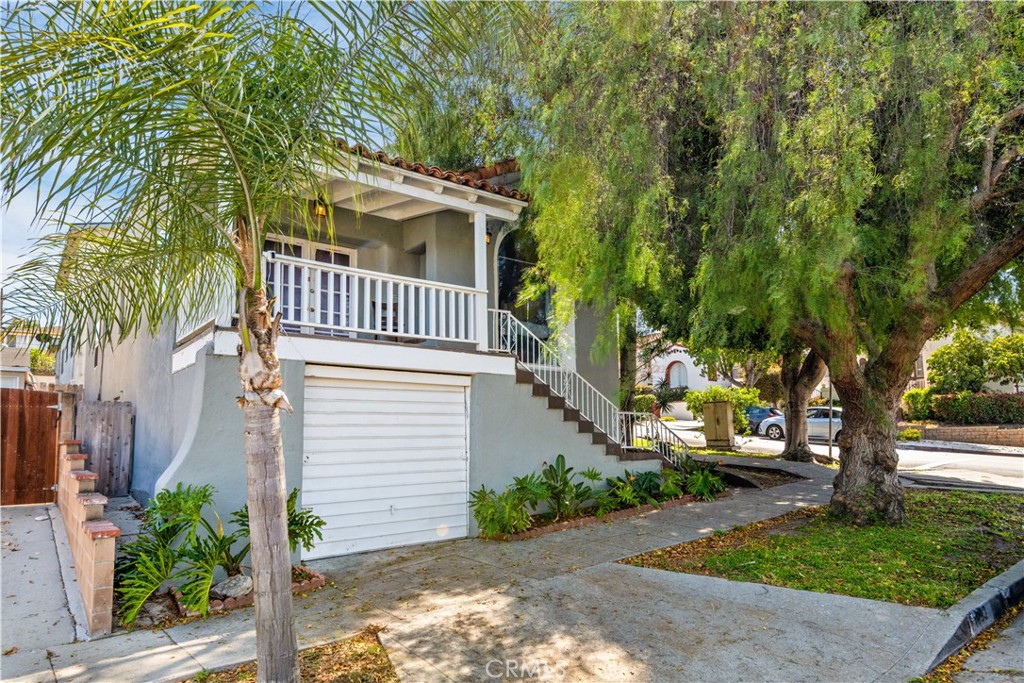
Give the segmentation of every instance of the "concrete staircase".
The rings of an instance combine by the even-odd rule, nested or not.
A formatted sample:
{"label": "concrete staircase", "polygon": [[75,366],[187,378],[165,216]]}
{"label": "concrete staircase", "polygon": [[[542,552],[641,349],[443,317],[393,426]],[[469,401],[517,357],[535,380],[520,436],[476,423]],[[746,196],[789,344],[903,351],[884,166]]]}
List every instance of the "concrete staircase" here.
{"label": "concrete staircase", "polygon": [[554,394],[549,386],[532,372],[518,363],[516,373],[516,383],[529,385],[533,396],[545,401],[548,409],[561,412],[562,421],[576,423],[578,434],[589,435],[592,444],[603,445],[606,455],[615,456],[621,461],[639,461],[662,458],[659,453],[646,450],[625,448],[614,440],[591,421],[581,415],[580,411],[568,405],[565,398]]}

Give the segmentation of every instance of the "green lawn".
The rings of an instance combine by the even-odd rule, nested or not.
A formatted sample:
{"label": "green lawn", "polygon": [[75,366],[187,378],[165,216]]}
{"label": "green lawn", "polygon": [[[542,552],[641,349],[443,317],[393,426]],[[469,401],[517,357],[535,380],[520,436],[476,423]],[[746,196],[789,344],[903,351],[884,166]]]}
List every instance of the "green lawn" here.
{"label": "green lawn", "polygon": [[991,578],[1024,557],[1024,495],[906,491],[908,521],[900,527],[873,526],[858,527],[832,517],[825,508],[802,510],[694,541],[623,560],[627,564],[674,571],[712,575],[737,580],[914,605],[943,608],[953,604]]}
{"label": "green lawn", "polygon": [[703,448],[690,447],[690,453],[706,456],[730,456],[747,457],[779,460],[778,454],[754,452],[725,451]]}

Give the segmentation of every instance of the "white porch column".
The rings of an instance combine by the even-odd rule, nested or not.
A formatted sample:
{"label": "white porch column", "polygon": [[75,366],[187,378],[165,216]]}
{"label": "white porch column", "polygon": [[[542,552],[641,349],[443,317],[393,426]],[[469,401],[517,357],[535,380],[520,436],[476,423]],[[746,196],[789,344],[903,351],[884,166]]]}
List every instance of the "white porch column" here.
{"label": "white porch column", "polygon": [[487,298],[486,237],[486,213],[476,211],[473,215],[474,231],[474,259],[475,271],[474,287],[485,293],[474,295],[477,343],[478,350],[483,351],[488,350]]}

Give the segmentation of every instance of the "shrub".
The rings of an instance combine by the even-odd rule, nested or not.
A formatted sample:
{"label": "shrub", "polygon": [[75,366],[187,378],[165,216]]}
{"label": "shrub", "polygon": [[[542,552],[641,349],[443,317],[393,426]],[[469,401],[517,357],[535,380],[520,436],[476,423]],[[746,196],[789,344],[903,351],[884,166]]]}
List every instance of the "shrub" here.
{"label": "shrub", "polygon": [[762,376],[755,384],[755,388],[758,389],[760,399],[770,404],[778,406],[785,401],[785,390],[781,378],[781,371],[774,367]]}
{"label": "shrub", "polygon": [[526,508],[527,501],[522,493],[507,487],[501,494],[497,494],[491,489],[482,486],[471,494],[470,508],[483,535],[489,537],[505,534],[509,535],[525,531],[530,527],[532,520]]}
{"label": "shrub", "polygon": [[956,330],[951,343],[936,350],[928,360],[928,377],[930,385],[939,393],[954,393],[966,391],[977,392],[981,390],[987,378],[986,367],[989,355],[989,348],[985,340],[975,336],[966,330]]}
{"label": "shrub", "polygon": [[721,401],[727,401],[733,405],[733,416],[734,426],[737,434],[749,434],[749,423],[744,410],[748,407],[763,405],[763,401],[760,401],[758,389],[711,386],[701,391],[690,390],[685,394],[684,399],[689,410],[699,419],[703,412],[703,406],[707,403]]}
{"label": "shrub", "polygon": [[637,394],[633,400],[633,411],[639,413],[648,413],[652,411],[657,401],[656,395],[651,394]]}
{"label": "shrub", "polygon": [[992,424],[1024,424],[1024,394],[976,394],[968,392],[962,392],[958,394],[938,395],[932,397],[932,412],[935,419],[941,422],[965,425]]}
{"label": "shrub", "polygon": [[51,375],[55,374],[55,358],[54,354],[45,352],[44,350],[36,348],[30,350],[30,369],[32,373],[40,375]]}
{"label": "shrub", "polygon": [[914,428],[903,429],[896,438],[901,441],[920,441],[922,437],[922,433],[921,430]]}
{"label": "shrub", "polygon": [[[546,485],[549,494],[547,500],[555,519],[570,519],[580,515],[586,503],[592,500],[594,496],[594,489],[585,483],[577,480],[572,467],[567,467],[564,455],[559,454],[553,463],[545,466],[541,471],[541,477]],[[582,478],[592,483],[599,481],[602,477],[601,473],[592,468],[579,473]]]}
{"label": "shrub", "polygon": [[[123,545],[116,576],[117,591],[122,601],[120,613],[123,623],[131,625],[147,600],[167,581],[183,580],[181,602],[186,608],[204,615],[208,613],[209,592],[219,567],[229,576],[242,573],[243,563],[250,550],[248,512],[244,507],[230,516],[239,528],[226,535],[219,513],[211,509],[215,488],[211,485],[183,486],[180,482],[175,489],[159,491],[149,503],[143,517],[139,539]],[[289,541],[294,552],[299,544],[309,551],[314,545],[314,538],[320,539],[326,522],[309,510],[296,507],[300,489],[293,489],[288,500]]]}
{"label": "shrub", "polygon": [[710,500],[714,499],[715,495],[725,490],[725,485],[722,477],[708,468],[697,468],[689,474],[686,480],[686,486],[689,493],[704,500]]}
{"label": "shrub", "polygon": [[989,354],[987,372],[989,379],[1004,385],[1013,385],[1017,392],[1024,383],[1024,334],[1014,334],[994,338],[989,345]]}
{"label": "shrub", "polygon": [[905,418],[912,421],[920,421],[932,419],[932,398],[935,392],[930,389],[911,389],[904,393],[902,400]]}

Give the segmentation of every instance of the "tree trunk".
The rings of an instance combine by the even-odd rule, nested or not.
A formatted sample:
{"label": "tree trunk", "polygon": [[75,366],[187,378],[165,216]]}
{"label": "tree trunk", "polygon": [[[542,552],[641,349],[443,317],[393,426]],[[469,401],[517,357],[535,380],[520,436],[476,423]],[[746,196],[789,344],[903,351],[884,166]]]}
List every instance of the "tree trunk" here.
{"label": "tree trunk", "polygon": [[635,319],[622,325],[622,338],[619,348],[619,404],[622,410],[628,412],[633,410],[633,404],[637,379],[638,360],[637,347],[637,332]]}
{"label": "tree trunk", "polygon": [[291,590],[291,567],[287,523],[287,491],[279,409],[292,410],[283,391],[279,360],[276,355],[276,344],[281,316],[272,318],[264,290],[249,290],[244,291],[244,320],[240,330],[244,342],[239,347],[239,373],[244,393],[238,400],[244,414],[245,447],[255,609],[258,680],[262,683],[297,683],[300,679]]}
{"label": "tree trunk", "polygon": [[808,441],[807,406],[811,394],[825,376],[826,365],[813,350],[802,359],[803,350],[798,350],[784,355],[781,370],[781,380],[786,393],[785,406],[785,448],[781,455],[783,459],[792,461],[813,462],[817,457],[810,447]]}
{"label": "tree trunk", "polygon": [[881,521],[894,524],[904,522],[905,514],[903,488],[897,474],[898,457],[896,453],[896,411],[901,393],[899,389],[871,389],[863,381],[857,386],[835,377],[835,386],[843,407],[842,427],[839,438],[840,458],[840,470],[833,482],[832,510],[861,525]]}

